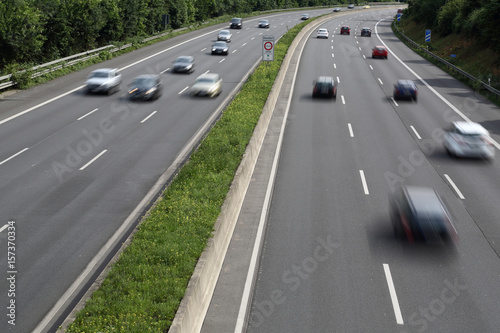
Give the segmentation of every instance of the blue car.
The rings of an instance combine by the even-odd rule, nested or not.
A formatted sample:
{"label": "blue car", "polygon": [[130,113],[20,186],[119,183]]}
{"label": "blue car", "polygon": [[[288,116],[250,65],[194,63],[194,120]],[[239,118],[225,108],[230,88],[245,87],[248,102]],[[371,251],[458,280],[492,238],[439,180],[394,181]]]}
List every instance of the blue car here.
{"label": "blue car", "polygon": [[409,80],[398,80],[397,84],[394,85],[394,89],[393,96],[394,99],[407,99],[414,100],[416,103],[418,92],[417,87],[414,82],[415,81]]}

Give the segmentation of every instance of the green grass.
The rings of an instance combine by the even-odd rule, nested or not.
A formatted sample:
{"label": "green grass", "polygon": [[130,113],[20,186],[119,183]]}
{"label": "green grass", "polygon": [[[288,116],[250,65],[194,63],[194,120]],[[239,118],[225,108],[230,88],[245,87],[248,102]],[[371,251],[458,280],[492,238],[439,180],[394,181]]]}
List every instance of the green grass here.
{"label": "green grass", "polygon": [[230,105],[171,183],[156,206],[140,225],[131,242],[111,269],[100,287],[87,302],[85,308],[78,313],[76,319],[68,328],[67,332],[166,332],[170,327],[199,257],[212,234],[213,228],[236,172],[289,46],[297,34],[308,21],[295,26],[275,44],[275,60],[270,64],[261,64],[253,73]]}

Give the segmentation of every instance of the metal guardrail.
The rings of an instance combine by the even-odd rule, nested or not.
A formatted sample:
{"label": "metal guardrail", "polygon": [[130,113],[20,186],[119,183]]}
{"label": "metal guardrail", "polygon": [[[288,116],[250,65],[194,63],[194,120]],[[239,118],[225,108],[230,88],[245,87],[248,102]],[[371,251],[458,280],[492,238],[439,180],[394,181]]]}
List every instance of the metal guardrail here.
{"label": "metal guardrail", "polygon": [[449,62],[441,58],[415,42],[409,38],[402,32],[398,28],[397,24],[394,24],[395,29],[400,33],[403,38],[410,43],[413,47],[417,48],[447,66],[451,68],[462,75],[463,75],[470,79],[479,83],[486,89],[500,97],[500,91],[494,88],[489,84],[484,82],[470,74],[455,66]]}
{"label": "metal guardrail", "polygon": [[[108,52],[115,52],[131,46],[133,44],[129,44],[119,47],[115,47],[115,45],[109,45],[77,54],[70,56],[32,67],[29,71],[33,71],[58,64],[63,62],[65,63],[46,69],[42,70],[32,74],[30,78],[33,78],[58,70],[66,66],[74,65],[79,62],[83,61],[99,56],[99,52],[108,49],[113,48]],[[0,84],[0,90],[14,86],[16,83],[13,81],[8,81]],[[0,77],[0,82],[2,81],[9,80],[13,74],[8,74]],[[26,70],[18,72],[21,73],[26,72]]]}

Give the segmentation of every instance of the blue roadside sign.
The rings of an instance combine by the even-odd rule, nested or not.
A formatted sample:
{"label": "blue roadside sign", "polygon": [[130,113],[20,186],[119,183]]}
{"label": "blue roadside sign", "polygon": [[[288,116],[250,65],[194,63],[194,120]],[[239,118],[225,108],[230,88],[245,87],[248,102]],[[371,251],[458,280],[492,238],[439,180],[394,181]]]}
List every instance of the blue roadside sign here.
{"label": "blue roadside sign", "polygon": [[402,13],[398,13],[397,16],[397,21],[401,21]]}
{"label": "blue roadside sign", "polygon": [[431,38],[431,31],[430,29],[426,29],[425,32],[425,42],[430,42]]}

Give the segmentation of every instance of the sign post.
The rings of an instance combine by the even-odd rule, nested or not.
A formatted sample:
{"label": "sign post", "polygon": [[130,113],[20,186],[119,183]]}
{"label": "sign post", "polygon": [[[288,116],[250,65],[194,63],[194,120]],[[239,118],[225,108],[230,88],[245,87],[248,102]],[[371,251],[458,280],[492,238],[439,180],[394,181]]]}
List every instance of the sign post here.
{"label": "sign post", "polygon": [[262,59],[264,61],[273,61],[274,59],[274,36],[268,35],[264,36],[263,36]]}

